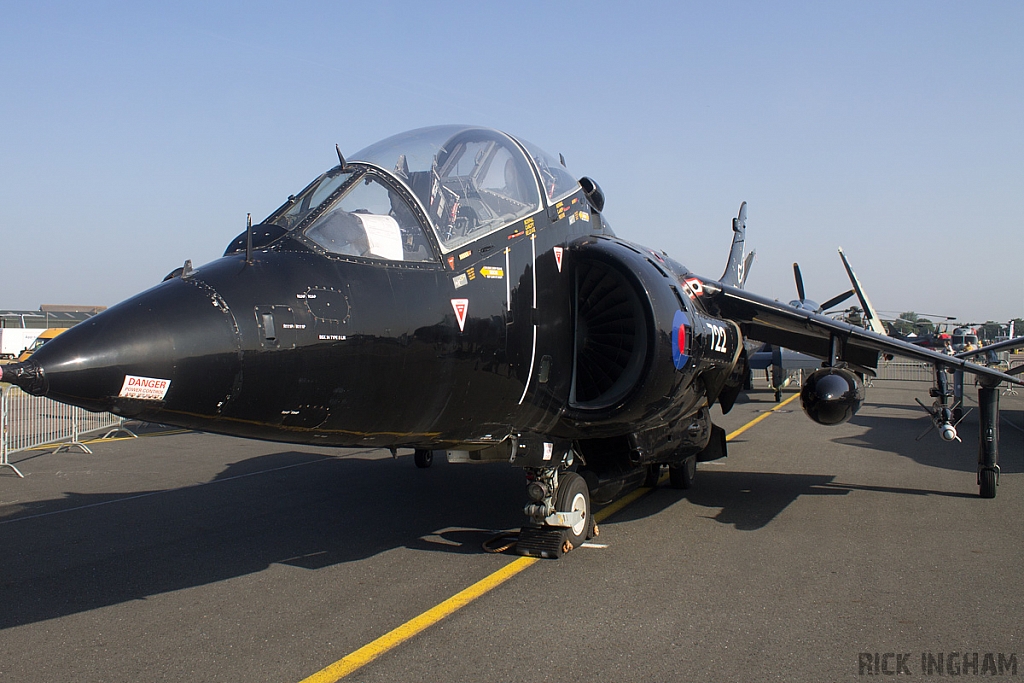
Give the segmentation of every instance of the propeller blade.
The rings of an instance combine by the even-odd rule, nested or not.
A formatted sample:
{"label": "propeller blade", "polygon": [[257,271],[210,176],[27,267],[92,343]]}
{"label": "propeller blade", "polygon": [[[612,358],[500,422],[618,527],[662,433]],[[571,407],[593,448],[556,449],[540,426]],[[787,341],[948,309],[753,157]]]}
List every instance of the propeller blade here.
{"label": "propeller blade", "polygon": [[805,300],[805,291],[800,269],[798,264],[794,263],[793,265],[795,281],[799,299],[801,302]]}
{"label": "propeller blade", "polygon": [[832,298],[821,305],[822,310],[826,311],[845,301],[855,294],[855,290],[851,289],[851,290]]}

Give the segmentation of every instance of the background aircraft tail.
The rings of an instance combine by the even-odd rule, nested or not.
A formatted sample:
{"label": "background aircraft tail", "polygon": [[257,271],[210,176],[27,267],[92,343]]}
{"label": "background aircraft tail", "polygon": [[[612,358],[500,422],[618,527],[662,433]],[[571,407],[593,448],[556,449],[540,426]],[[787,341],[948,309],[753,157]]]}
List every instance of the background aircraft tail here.
{"label": "background aircraft tail", "polygon": [[875,332],[883,335],[887,334],[876,311],[869,300],[845,255],[841,247],[838,250],[843,262],[851,282],[863,309],[865,318],[870,329]]}
{"label": "background aircraft tail", "polygon": [[726,268],[720,280],[723,284],[743,288],[748,275],[750,266],[754,257],[754,250],[744,256],[745,236],[746,204],[744,200],[739,209],[738,216],[733,219],[732,227],[734,234],[731,248]]}

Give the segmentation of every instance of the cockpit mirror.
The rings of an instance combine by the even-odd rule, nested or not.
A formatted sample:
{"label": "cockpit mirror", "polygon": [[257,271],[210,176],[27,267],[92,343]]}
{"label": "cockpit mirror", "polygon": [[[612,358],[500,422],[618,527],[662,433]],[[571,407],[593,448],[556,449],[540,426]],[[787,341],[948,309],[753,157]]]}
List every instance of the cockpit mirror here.
{"label": "cockpit mirror", "polygon": [[603,192],[597,183],[593,179],[584,176],[579,179],[579,183],[582,188],[589,203],[595,212],[602,212],[605,202],[605,197]]}

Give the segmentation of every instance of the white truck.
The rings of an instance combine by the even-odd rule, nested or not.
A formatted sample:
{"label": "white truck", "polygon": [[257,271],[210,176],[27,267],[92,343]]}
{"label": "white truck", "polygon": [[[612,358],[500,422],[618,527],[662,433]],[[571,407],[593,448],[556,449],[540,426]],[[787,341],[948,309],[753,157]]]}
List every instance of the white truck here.
{"label": "white truck", "polygon": [[18,357],[24,349],[31,345],[35,340],[44,330],[43,328],[0,328],[0,359],[13,359]]}

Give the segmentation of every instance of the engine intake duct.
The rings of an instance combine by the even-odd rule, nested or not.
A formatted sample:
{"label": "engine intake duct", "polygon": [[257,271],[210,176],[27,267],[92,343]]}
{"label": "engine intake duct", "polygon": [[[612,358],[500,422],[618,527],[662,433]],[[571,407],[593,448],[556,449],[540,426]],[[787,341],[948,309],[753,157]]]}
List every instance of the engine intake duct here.
{"label": "engine intake duct", "polygon": [[581,260],[576,271],[576,338],[574,371],[570,402],[571,407],[587,410],[606,409],[625,399],[641,378],[648,350],[647,318],[641,301],[634,287],[621,272],[608,264],[593,260]]}

